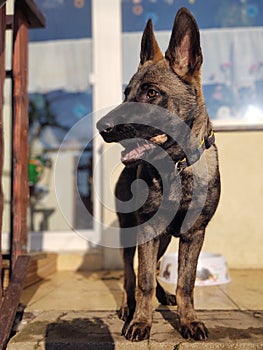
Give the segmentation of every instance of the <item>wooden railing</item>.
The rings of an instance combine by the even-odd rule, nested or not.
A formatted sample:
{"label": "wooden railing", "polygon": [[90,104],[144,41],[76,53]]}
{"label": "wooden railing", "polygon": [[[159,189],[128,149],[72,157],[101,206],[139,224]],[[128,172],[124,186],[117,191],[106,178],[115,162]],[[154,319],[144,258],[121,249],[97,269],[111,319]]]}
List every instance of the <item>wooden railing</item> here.
{"label": "wooden railing", "polygon": [[[2,278],[0,278],[0,350],[6,347],[14,319],[27,270],[30,261],[30,257],[27,253],[27,238],[28,234],[27,225],[27,212],[29,192],[28,188],[28,94],[27,90],[28,70],[28,29],[34,27],[43,27],[45,24],[45,20],[42,14],[37,7],[33,0],[16,0],[14,4],[14,16],[6,16],[6,8],[5,1],[0,1],[0,180],[2,178],[2,170],[4,153],[3,146],[3,115],[4,93],[4,82],[6,77],[5,60],[5,33],[6,29],[12,29],[13,36],[12,59],[12,70],[8,73],[8,77],[12,79],[12,148],[11,161],[12,165],[11,174],[11,212],[10,235],[10,252],[9,256],[10,278],[8,288],[2,296],[3,287],[1,283]],[[3,194],[0,181],[0,229],[2,233]],[[1,234],[0,237],[0,273],[2,273],[2,261]]]}
{"label": "wooden railing", "polygon": [[[5,69],[5,39],[6,17],[6,7],[3,3],[0,9],[0,233],[1,231],[0,240],[0,252],[1,254],[1,247],[2,225],[3,201],[2,183],[1,178],[2,180],[3,157],[4,156],[3,151],[3,115],[4,93]],[[2,278],[0,278],[0,304],[2,299]],[[2,254],[0,255],[0,274],[2,270]]]}

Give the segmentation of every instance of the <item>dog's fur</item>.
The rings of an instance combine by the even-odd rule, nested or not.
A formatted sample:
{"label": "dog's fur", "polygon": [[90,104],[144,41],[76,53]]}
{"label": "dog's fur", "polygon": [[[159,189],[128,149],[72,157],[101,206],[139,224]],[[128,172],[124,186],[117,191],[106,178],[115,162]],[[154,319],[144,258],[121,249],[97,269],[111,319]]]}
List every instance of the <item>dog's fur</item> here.
{"label": "dog's fur", "polygon": [[[135,212],[123,213],[117,208],[121,229],[138,226],[137,237],[139,241],[138,250],[139,259],[137,289],[133,261],[136,246],[124,247],[123,252],[125,277],[123,301],[118,316],[125,321],[122,333],[130,341],[139,341],[149,338],[152,321],[152,300],[155,294],[160,302],[167,305],[177,305],[180,319],[180,331],[183,337],[198,340],[207,339],[208,333],[205,324],[197,319],[194,309],[193,294],[198,257],[204,240],[205,229],[216,209],[220,194],[220,180],[216,145],[211,141],[195,159],[180,170],[170,166],[162,175],[170,182],[167,210],[171,210],[176,202],[178,207],[174,209],[173,218],[167,227],[162,226],[165,210],[158,214],[158,219],[154,225],[149,220],[156,213],[164,198],[162,178],[153,165],[161,163],[162,159],[155,150],[147,149],[148,157],[152,157],[149,163],[139,159],[130,159],[124,152],[123,161],[126,166],[121,174],[116,187],[116,197],[122,201],[128,201],[132,198],[131,185],[135,179],[142,179],[147,183],[149,190],[146,202]],[[202,56],[199,31],[196,21],[187,9],[183,8],[177,12],[171,37],[165,56],[161,53],[154,35],[151,20],[147,23],[142,39],[139,69],[126,87],[124,103],[104,117],[98,122],[97,127],[106,142],[121,142],[125,139],[143,138],[163,149],[177,165],[185,154],[183,150],[174,139],[167,134],[167,122],[172,130],[178,117],[188,125],[198,144],[204,143],[211,134],[212,129],[206,109],[202,93],[200,71],[202,63]],[[164,253],[173,235],[180,238],[179,248],[178,273],[176,296],[166,293],[156,279],[156,264]],[[145,118],[126,108],[128,102],[138,102],[164,108],[167,112],[167,119],[165,113],[159,118],[164,118],[165,132],[138,123]],[[200,214],[186,232],[181,229],[190,207],[200,208]],[[177,196],[178,180],[182,192],[179,204]],[[198,196],[193,197],[193,186],[198,186]],[[128,110],[135,122],[126,121]],[[195,152],[194,146],[188,144],[190,151]],[[199,179],[194,185],[194,176]],[[140,230],[142,223],[145,230]],[[153,238],[143,240],[147,236]],[[203,196],[203,202],[198,199]]]}

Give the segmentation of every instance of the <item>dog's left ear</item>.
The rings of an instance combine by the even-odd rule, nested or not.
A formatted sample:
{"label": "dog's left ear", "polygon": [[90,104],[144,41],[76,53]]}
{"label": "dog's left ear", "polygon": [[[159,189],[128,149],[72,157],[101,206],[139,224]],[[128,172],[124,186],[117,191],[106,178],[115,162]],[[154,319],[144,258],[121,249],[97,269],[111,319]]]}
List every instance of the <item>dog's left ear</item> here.
{"label": "dog's left ear", "polygon": [[177,74],[182,78],[188,80],[192,78],[199,71],[202,64],[202,53],[200,45],[200,35],[197,23],[191,13],[185,8],[181,8],[176,15],[172,32],[168,48],[165,54],[166,59],[169,61],[170,65],[175,72]]}
{"label": "dog's left ear", "polygon": [[159,47],[153,31],[152,19],[149,19],[143,33],[141,44],[140,61],[140,65],[139,67],[143,65],[146,61],[151,61],[156,62],[162,59],[163,55]]}

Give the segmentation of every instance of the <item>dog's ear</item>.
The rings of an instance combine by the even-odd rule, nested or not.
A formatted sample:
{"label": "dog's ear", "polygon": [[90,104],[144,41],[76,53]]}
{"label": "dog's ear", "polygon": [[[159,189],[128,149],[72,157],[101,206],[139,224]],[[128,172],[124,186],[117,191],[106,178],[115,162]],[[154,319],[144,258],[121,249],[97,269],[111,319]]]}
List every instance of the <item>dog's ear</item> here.
{"label": "dog's ear", "polygon": [[143,33],[141,44],[140,61],[140,66],[144,64],[147,61],[151,61],[149,60],[156,62],[162,59],[163,55],[159,47],[154,34],[153,29],[152,21],[153,20],[149,19]]}
{"label": "dog's ear", "polygon": [[199,71],[202,64],[202,53],[200,45],[200,35],[197,23],[191,13],[185,8],[181,8],[176,15],[172,32],[168,48],[165,54],[166,59],[169,61],[170,65],[175,72],[182,78],[188,80],[193,76]]}

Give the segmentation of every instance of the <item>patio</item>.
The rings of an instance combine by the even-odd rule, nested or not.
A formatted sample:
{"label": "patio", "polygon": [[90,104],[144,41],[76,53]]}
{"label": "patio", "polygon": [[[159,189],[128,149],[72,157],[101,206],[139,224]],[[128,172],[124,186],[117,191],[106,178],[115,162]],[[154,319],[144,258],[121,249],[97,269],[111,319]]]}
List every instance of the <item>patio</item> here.
{"label": "patio", "polygon": [[96,272],[78,271],[59,271],[48,278],[25,289],[22,294],[20,307],[23,312],[23,317],[17,328],[17,333],[9,342],[7,350],[54,349],[104,349],[172,349],[263,349],[263,288],[262,284],[263,276],[263,270],[230,270],[232,282],[221,286],[205,287],[196,287],[195,292],[196,307],[199,317],[206,322],[209,329],[209,339],[204,342],[193,342],[184,340],[177,331],[178,320],[176,314],[176,307],[159,306],[156,300],[155,304],[154,319],[150,340],[137,343],[130,343],[120,335],[122,321],[117,318],[116,311],[121,302],[122,276],[122,271],[100,271]]}

